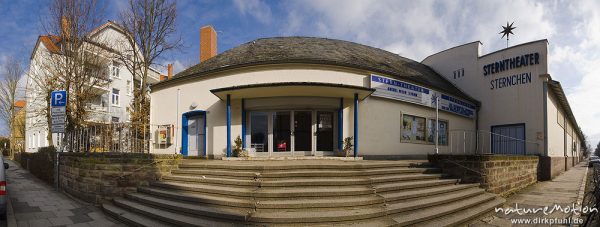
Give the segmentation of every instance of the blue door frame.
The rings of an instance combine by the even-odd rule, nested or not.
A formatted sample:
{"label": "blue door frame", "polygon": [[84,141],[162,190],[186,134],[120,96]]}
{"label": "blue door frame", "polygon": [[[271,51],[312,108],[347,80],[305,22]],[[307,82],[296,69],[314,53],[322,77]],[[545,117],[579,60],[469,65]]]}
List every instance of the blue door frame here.
{"label": "blue door frame", "polygon": [[204,117],[204,143],[203,154],[206,158],[207,152],[207,142],[206,144],[207,138],[207,123],[206,125],[207,120],[207,116],[206,111],[202,110],[197,110],[188,112],[182,114],[182,146],[181,151],[182,155],[187,156],[188,156],[188,118],[192,117],[193,116],[203,115]]}

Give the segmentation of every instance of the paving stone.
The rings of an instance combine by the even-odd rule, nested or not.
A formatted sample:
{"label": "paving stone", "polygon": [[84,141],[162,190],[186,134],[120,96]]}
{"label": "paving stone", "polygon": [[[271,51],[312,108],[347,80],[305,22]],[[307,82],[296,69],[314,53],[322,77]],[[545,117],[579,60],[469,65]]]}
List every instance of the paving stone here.
{"label": "paving stone", "polygon": [[74,223],[80,223],[89,222],[93,221],[93,219],[86,215],[76,214],[77,215],[67,217],[70,218],[73,222]]}
{"label": "paving stone", "polygon": [[93,219],[95,220],[104,219],[105,219],[105,215],[101,213],[97,212],[93,212],[86,214]]}
{"label": "paving stone", "polygon": [[[509,197],[508,197],[504,207],[515,208],[515,203],[520,208],[543,208],[547,206],[550,210],[556,204],[563,206],[571,206],[575,203],[580,192],[580,188],[586,173],[587,165],[583,162],[549,181],[539,182],[536,184],[524,189]],[[512,225],[510,219],[522,219],[527,218],[532,220],[536,218],[557,218],[561,219],[569,217],[572,213],[565,213],[558,210],[553,213],[546,215],[542,212],[534,214],[525,214],[521,215],[516,213],[506,214],[501,212],[493,213],[468,224],[469,227],[498,226],[526,226],[524,225]],[[548,226],[546,225],[534,225],[537,226]]]}
{"label": "paving stone", "polygon": [[47,227],[52,225],[50,221],[47,219],[38,219],[36,220],[32,220],[28,221],[29,227]]}
{"label": "paving stone", "polygon": [[76,223],[78,224],[67,225],[67,227],[90,227],[92,226],[87,223]]}
{"label": "paving stone", "polygon": [[57,210],[57,207],[55,206],[40,206],[41,211],[53,211]]}
{"label": "paving stone", "polygon": [[29,227],[28,221],[22,220],[23,221],[18,221],[17,224],[18,227]]}
{"label": "paving stone", "polygon": [[37,218],[52,218],[56,217],[54,213],[50,211],[45,211],[41,212],[36,212],[35,214]]}
{"label": "paving stone", "polygon": [[66,225],[73,224],[73,221],[67,217],[58,217],[54,218],[49,218],[48,220],[54,225]]}
{"label": "paving stone", "polygon": [[9,160],[5,160],[15,167],[6,171],[8,181],[12,182],[7,185],[7,190],[13,206],[14,214],[18,226],[28,227],[33,226],[92,226],[86,223],[93,223],[93,226],[124,226],[117,221],[103,214],[101,210],[90,205],[82,204],[59,192],[53,189],[53,187],[36,178],[27,171],[20,168],[20,166]]}
{"label": "paving stone", "polygon": [[57,210],[59,211],[54,211],[54,214],[58,217],[64,217],[71,216],[75,215],[69,210]]}

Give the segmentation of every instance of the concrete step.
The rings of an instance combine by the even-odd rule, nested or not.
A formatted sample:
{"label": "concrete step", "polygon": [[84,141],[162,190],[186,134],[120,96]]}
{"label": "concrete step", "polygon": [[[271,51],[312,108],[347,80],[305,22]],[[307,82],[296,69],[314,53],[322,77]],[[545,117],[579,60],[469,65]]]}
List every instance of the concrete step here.
{"label": "concrete step", "polygon": [[417,226],[457,226],[461,224],[465,223],[479,217],[484,214],[493,210],[497,207],[501,207],[504,203],[506,199],[500,198],[496,198],[494,199],[477,205],[464,210],[461,210],[457,212],[447,215],[431,220],[423,222],[417,224]]}
{"label": "concrete step", "polygon": [[256,203],[256,209],[290,209],[313,208],[339,208],[355,206],[355,207],[359,206],[382,205],[384,202],[383,198],[375,195],[364,195],[360,196],[350,196],[328,197],[296,197],[291,199],[283,198],[265,198]]}
{"label": "concrete step", "polygon": [[223,161],[188,160],[184,160],[179,166],[180,168],[185,169],[189,168],[193,169],[234,170],[253,170],[257,171],[266,170],[280,170],[303,169],[325,169],[348,170],[358,169],[377,168],[402,167],[428,167],[433,166],[425,160],[415,160],[383,161],[370,161],[366,162],[344,161],[304,161],[300,160],[280,162],[272,161],[245,161],[241,162]]}
{"label": "concrete step", "polygon": [[477,188],[480,186],[477,184],[464,184],[454,185],[452,184],[450,185],[433,187],[429,188],[418,188],[399,191],[395,191],[389,192],[378,193],[378,195],[382,196],[388,203],[400,200],[406,200],[419,199],[423,197],[440,194],[458,191],[473,188]]}
{"label": "concrete step", "polygon": [[307,223],[336,222],[356,220],[361,220],[386,216],[386,210],[381,206],[359,206],[357,207],[331,208],[328,209],[324,208],[308,209],[310,208],[296,209],[257,209],[255,213],[250,217],[249,221],[257,223]]}
{"label": "concrete step", "polygon": [[162,177],[163,181],[186,182],[201,183],[214,184],[223,185],[246,186],[258,187],[261,183],[256,180],[252,179],[236,179],[219,177],[209,176],[203,176],[181,175],[167,175]]}
{"label": "concrete step", "polygon": [[138,192],[151,195],[158,197],[192,202],[210,204],[230,206],[250,208],[254,208],[254,201],[252,198],[244,197],[238,198],[230,195],[224,196],[226,195],[210,194],[202,193],[186,192],[177,190],[165,189],[154,187],[138,187]]}
{"label": "concrete step", "polygon": [[315,177],[303,178],[299,177],[295,178],[270,178],[254,180],[244,179],[235,179],[219,177],[209,176],[177,175],[168,175],[163,177],[162,181],[171,182],[198,183],[222,185],[244,186],[263,187],[284,187],[307,186],[315,186],[360,185],[370,184],[371,180],[367,178],[346,178],[324,177]]}
{"label": "concrete step", "polygon": [[393,191],[403,190],[416,188],[435,187],[446,185],[452,185],[457,184],[460,180],[452,179],[437,179],[433,180],[413,181],[390,182],[379,184],[374,185],[375,191],[378,193]]}
{"label": "concrete step", "polygon": [[376,169],[354,170],[346,170],[342,171],[338,170],[302,170],[280,171],[271,171],[260,173],[260,178],[293,177],[307,177],[311,176],[316,177],[347,177],[368,176],[394,174],[426,173],[436,173],[440,170],[436,168],[415,168],[397,167],[392,168],[380,168]]}
{"label": "concrete step", "polygon": [[447,175],[441,174],[390,174],[392,175],[387,175],[372,177],[370,178],[373,183],[397,182],[400,181],[421,180],[430,179],[439,179],[444,177]]}
{"label": "concrete step", "polygon": [[183,175],[206,176],[225,177],[229,176],[230,177],[234,177],[242,179],[248,179],[248,180],[256,178],[260,176],[260,172],[246,171],[241,171],[221,170],[199,169],[175,169],[171,171],[171,175]]}
{"label": "concrete step", "polygon": [[177,213],[187,213],[194,216],[197,215],[229,220],[244,221],[248,219],[253,209],[249,208],[241,208],[211,204],[200,204],[162,198],[152,196],[152,195],[137,193],[129,193],[124,196],[130,200],[152,206],[168,209]]}
{"label": "concrete step", "polygon": [[140,214],[125,210],[121,208],[108,203],[103,203],[102,206],[103,211],[112,217],[130,226],[158,227],[168,226],[172,226],[172,225],[156,220]]}
{"label": "concrete step", "polygon": [[421,209],[433,206],[444,206],[444,204],[468,198],[471,198],[480,195],[484,193],[484,189],[474,188],[467,189],[448,193],[429,196],[416,200],[404,201],[399,201],[388,203],[387,209],[389,214],[398,213],[413,210]]}
{"label": "concrete step", "polygon": [[414,210],[409,211],[395,214],[391,217],[396,221],[398,226],[403,226],[414,225],[418,223],[423,222],[434,219],[441,216],[451,214],[458,211],[467,209],[489,201],[494,200],[496,196],[488,193],[484,193],[479,195],[450,203],[444,204],[440,206],[433,206],[426,208]]}
{"label": "concrete step", "polygon": [[439,173],[441,171],[436,168],[416,168],[395,167],[391,168],[382,168],[358,170],[344,170],[322,169],[303,169],[283,170],[253,171],[222,170],[200,169],[182,169],[172,170],[172,175],[191,175],[208,177],[209,176],[226,176],[247,179],[262,178],[260,179],[269,178],[302,177],[346,177],[369,176],[393,174],[435,173]]}
{"label": "concrete step", "polygon": [[294,197],[294,199],[274,198],[265,198],[255,204],[253,198],[248,197],[244,198],[237,198],[229,196],[216,195],[201,193],[186,192],[150,187],[139,187],[138,192],[160,198],[175,200],[186,201],[196,203],[210,204],[246,208],[282,209],[301,208],[317,208],[359,206],[363,206],[377,204],[383,204],[383,199],[378,196],[346,196],[330,198],[331,197]]}
{"label": "concrete step", "polygon": [[231,220],[218,219],[196,215],[197,216],[190,216],[175,212],[170,211],[152,206],[150,206],[129,200],[123,199],[114,199],[114,204],[122,209],[141,214],[146,217],[151,217],[170,224],[177,226],[245,226],[243,223],[231,221]]}
{"label": "concrete step", "polygon": [[336,196],[365,195],[374,193],[373,189],[367,186],[346,186],[342,187],[336,186],[325,186],[303,187],[265,187],[257,189],[255,188],[247,188],[212,185],[169,182],[153,182],[149,184],[156,187],[188,191],[225,195],[235,195],[241,197],[317,197]]}
{"label": "concrete step", "polygon": [[261,187],[286,187],[309,186],[337,186],[360,185],[367,185],[371,183],[369,179],[360,177],[354,178],[346,178],[324,177],[311,177],[309,178],[279,178],[281,179],[274,178],[270,178],[262,179],[260,182]]}

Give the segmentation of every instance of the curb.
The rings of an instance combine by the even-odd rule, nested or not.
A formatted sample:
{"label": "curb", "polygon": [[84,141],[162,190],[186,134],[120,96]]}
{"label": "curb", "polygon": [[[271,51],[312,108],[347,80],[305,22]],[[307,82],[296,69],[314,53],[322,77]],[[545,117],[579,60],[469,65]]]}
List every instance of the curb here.
{"label": "curb", "polygon": [[17,226],[17,222],[15,216],[14,217],[14,212],[10,198],[7,195],[7,226],[10,227],[15,227]]}
{"label": "curb", "polygon": [[[585,173],[581,183],[576,202],[575,204],[579,205],[581,209],[582,208],[583,210],[583,204],[582,204],[585,193],[586,186],[588,173],[589,173],[588,163],[584,161],[582,162],[581,162],[578,164],[585,168]],[[577,214],[572,215],[574,220],[576,218],[579,219],[581,218],[581,213]],[[584,164],[586,165],[581,165]]]}

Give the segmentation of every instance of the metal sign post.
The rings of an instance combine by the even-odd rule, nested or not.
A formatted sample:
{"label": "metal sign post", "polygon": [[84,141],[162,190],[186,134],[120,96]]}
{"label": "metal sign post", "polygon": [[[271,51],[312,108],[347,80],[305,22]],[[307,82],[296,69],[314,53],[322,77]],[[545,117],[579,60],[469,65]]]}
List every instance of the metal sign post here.
{"label": "metal sign post", "polygon": [[[57,139],[60,140],[60,134],[64,134],[65,132],[66,107],[67,103],[67,92],[64,90],[57,91],[53,91],[51,94],[51,133],[57,133]],[[58,191],[60,185],[59,180],[59,165],[60,153],[63,151],[64,143],[61,143],[60,152],[55,152],[56,154],[54,166],[54,179],[55,187]]]}

